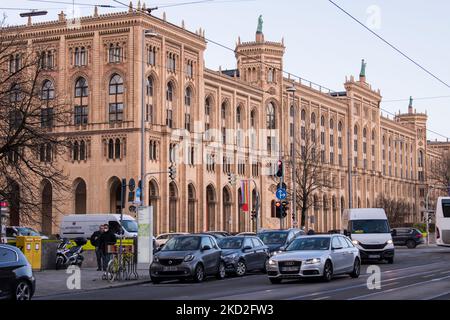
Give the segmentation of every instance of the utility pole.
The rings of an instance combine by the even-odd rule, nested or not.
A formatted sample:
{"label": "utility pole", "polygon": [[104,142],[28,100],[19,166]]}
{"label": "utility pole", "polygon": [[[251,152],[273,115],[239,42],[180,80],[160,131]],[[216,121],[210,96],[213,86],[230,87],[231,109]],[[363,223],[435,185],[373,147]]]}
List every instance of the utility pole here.
{"label": "utility pole", "polygon": [[293,140],[292,157],[291,155],[292,161],[292,203],[293,223],[298,225],[298,221],[299,221],[297,213],[296,198],[296,182],[297,184],[296,178],[297,180],[296,163],[297,158],[296,149],[296,125],[295,127],[296,119],[295,96],[296,88],[293,86],[287,89],[287,93],[292,93],[292,97],[293,119]]}

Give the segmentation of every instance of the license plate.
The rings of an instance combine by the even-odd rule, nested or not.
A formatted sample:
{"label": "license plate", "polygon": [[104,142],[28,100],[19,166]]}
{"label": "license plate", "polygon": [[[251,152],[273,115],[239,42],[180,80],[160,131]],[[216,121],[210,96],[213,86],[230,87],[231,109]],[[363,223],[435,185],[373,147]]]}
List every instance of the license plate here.
{"label": "license plate", "polygon": [[369,255],[368,257],[371,259],[376,259],[380,258],[380,255]]}
{"label": "license plate", "polygon": [[178,270],[176,266],[166,266],[168,267],[163,267],[163,271],[176,271]]}
{"label": "license plate", "polygon": [[290,272],[299,271],[299,268],[297,267],[284,267],[280,269],[282,270],[280,271]]}

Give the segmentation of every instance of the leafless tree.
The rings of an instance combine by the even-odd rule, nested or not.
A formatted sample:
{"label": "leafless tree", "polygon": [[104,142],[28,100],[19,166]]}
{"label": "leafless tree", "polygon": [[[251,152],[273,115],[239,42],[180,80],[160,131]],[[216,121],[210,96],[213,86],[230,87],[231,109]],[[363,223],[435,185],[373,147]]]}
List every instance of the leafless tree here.
{"label": "leafless tree", "polygon": [[[300,135],[293,144],[295,148],[289,152],[289,166],[285,170],[285,177],[287,185],[292,184],[293,169],[293,161],[295,161],[296,172],[295,176],[296,192],[296,204],[297,210],[300,214],[299,221],[302,228],[306,225],[306,216],[308,211],[312,206],[315,210],[323,205],[322,197],[318,194],[324,192],[328,192],[337,188],[337,184],[334,180],[330,164],[326,161],[325,152],[320,141],[320,137],[310,124],[300,127]],[[293,197],[292,188],[288,192],[288,199],[290,200],[292,209],[292,201]]]}
{"label": "leafless tree", "polygon": [[391,225],[391,226],[396,227],[404,225],[409,214],[411,209],[409,205],[405,201],[392,199],[388,198],[383,195],[379,195],[376,201],[378,207],[384,209]]}
{"label": "leafless tree", "polygon": [[446,151],[448,152],[443,152],[441,157],[430,166],[429,174],[429,178],[432,182],[433,186],[437,187],[439,189],[443,189],[448,191],[450,197],[450,152]]}
{"label": "leafless tree", "polygon": [[[62,192],[67,189],[66,176],[58,165],[56,159],[64,154],[68,149],[67,139],[57,133],[57,128],[66,125],[70,122],[70,111],[63,98],[58,97],[53,83],[46,81],[51,70],[41,54],[46,49],[41,46],[31,45],[19,32],[6,28],[0,20],[0,174],[0,198],[9,202],[11,213],[20,213],[20,223],[27,223],[38,224],[42,222],[43,207],[51,204],[42,202],[42,190],[44,182],[52,184],[53,193],[53,203],[58,199],[58,192]],[[53,208],[59,207],[53,204]]]}

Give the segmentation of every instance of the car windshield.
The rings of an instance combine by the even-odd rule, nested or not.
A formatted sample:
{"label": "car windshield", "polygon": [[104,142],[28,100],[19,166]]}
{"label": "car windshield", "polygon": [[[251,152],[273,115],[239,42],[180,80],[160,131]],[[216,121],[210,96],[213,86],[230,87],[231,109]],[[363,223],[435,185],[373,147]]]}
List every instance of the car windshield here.
{"label": "car windshield", "polygon": [[31,228],[24,227],[21,227],[17,228],[18,231],[21,236],[42,236],[38,232]]}
{"label": "car windshield", "polygon": [[223,238],[218,241],[218,244],[221,249],[239,249],[242,247],[243,239],[244,238]]}
{"label": "car windshield", "polygon": [[275,244],[284,244],[289,233],[285,232],[265,232],[258,235],[258,237],[262,240],[264,244],[268,245]]}
{"label": "car windshield", "polygon": [[176,237],[169,239],[163,248],[162,251],[183,251],[198,250],[200,245],[200,242],[201,238],[199,237],[194,237],[190,236],[192,237]]}
{"label": "car windshield", "polygon": [[326,237],[316,237],[312,238],[308,237],[310,238],[299,238],[293,241],[286,249],[286,251],[309,251],[324,250],[328,250],[330,246],[330,238]]}
{"label": "car windshield", "polygon": [[389,226],[387,220],[355,220],[351,221],[351,233],[354,234],[373,234],[390,233]]}
{"label": "car windshield", "polygon": [[131,220],[123,220],[122,223],[123,228],[128,232],[135,233],[139,232],[138,231],[138,226],[136,222],[137,221]]}

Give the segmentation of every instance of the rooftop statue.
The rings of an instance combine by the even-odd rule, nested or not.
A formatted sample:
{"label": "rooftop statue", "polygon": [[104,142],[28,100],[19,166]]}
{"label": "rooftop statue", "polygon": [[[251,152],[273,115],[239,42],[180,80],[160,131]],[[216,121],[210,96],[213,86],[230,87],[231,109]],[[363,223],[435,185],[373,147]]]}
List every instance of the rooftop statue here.
{"label": "rooftop statue", "polygon": [[258,19],[258,22],[257,33],[263,33],[263,19],[261,14]]}

